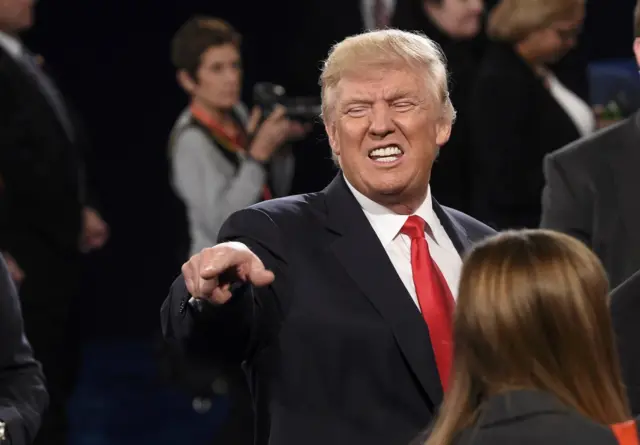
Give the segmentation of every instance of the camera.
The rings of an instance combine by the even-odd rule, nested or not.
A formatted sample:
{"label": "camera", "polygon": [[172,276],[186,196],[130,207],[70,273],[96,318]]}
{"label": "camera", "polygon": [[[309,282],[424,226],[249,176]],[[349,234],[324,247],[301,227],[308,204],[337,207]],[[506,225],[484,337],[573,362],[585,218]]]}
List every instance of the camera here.
{"label": "camera", "polygon": [[267,117],[274,109],[278,105],[284,106],[286,110],[286,115],[288,118],[302,121],[310,121],[320,116],[321,110],[320,100],[315,97],[287,97],[285,88],[279,85],[265,82],[255,84],[253,91],[253,96],[254,104],[261,108],[263,119]]}

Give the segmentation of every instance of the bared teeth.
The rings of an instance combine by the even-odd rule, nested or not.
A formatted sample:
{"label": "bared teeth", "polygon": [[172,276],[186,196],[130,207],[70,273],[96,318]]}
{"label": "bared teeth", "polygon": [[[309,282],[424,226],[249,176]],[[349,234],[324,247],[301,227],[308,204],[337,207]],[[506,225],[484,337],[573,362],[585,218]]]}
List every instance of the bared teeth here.
{"label": "bared teeth", "polygon": [[402,152],[398,146],[387,146],[389,147],[380,148],[372,150],[369,154],[369,157],[374,158],[383,158],[392,157],[394,158],[398,156],[402,155]]}

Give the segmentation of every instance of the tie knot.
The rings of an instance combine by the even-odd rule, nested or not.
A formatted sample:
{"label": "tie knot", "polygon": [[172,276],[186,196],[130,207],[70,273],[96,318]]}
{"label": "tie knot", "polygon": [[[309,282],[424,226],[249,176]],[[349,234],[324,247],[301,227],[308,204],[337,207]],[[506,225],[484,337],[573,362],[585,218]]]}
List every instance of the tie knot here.
{"label": "tie knot", "polygon": [[400,232],[408,236],[412,239],[425,239],[425,221],[420,217],[416,215],[413,215],[408,217]]}

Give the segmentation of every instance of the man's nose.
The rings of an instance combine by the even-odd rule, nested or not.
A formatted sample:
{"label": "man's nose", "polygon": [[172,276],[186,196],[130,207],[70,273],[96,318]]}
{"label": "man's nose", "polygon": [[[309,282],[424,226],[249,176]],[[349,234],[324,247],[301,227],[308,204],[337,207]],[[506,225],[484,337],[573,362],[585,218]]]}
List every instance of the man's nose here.
{"label": "man's nose", "polygon": [[383,137],[394,131],[394,125],[389,107],[385,104],[377,104],[373,106],[369,130],[372,135],[379,137]]}

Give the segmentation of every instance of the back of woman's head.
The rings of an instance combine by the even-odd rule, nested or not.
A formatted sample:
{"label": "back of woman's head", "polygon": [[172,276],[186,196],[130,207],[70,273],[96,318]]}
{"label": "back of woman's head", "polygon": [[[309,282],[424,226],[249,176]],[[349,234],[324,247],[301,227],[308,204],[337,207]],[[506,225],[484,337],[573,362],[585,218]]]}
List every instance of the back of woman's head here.
{"label": "back of woman's head", "polygon": [[629,419],[629,415],[621,379],[608,308],[608,282],[601,264],[592,252],[580,242],[566,235],[542,230],[527,230],[502,233],[475,247],[466,258],[463,268],[454,324],[455,347],[452,382],[428,445],[448,445],[458,431],[474,423],[480,404],[491,395],[514,389],[537,389],[551,393],[567,406],[601,424],[608,424]]}

